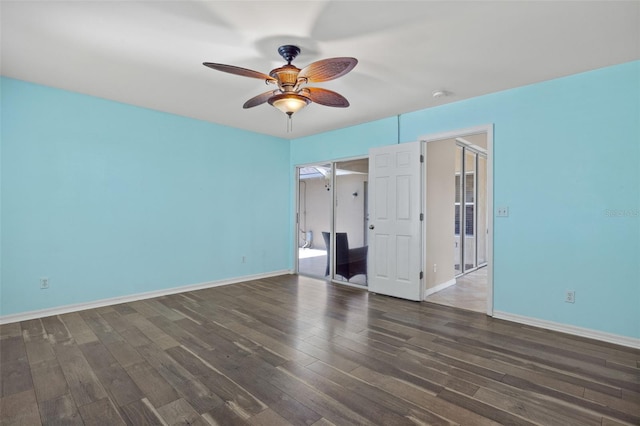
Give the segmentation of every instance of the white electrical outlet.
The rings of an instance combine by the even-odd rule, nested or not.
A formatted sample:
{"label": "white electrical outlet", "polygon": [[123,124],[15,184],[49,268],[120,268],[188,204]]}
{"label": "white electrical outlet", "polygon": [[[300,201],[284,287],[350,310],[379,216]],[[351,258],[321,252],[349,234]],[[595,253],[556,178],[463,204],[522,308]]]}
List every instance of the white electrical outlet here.
{"label": "white electrical outlet", "polygon": [[509,215],[509,208],[505,206],[501,207],[498,207],[497,210],[497,217],[508,217]]}
{"label": "white electrical outlet", "polygon": [[49,280],[47,277],[44,277],[40,278],[40,288],[43,289],[48,289],[49,287]]}
{"label": "white electrical outlet", "polygon": [[566,291],[565,296],[565,302],[568,303],[575,303],[575,291],[571,291]]}

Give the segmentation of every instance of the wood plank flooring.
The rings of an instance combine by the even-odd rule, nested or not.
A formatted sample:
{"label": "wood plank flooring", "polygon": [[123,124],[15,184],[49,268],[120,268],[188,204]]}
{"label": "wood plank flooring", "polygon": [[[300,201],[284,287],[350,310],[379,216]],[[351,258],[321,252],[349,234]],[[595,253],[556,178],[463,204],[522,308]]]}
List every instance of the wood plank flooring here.
{"label": "wood plank flooring", "polygon": [[397,425],[422,424],[445,425],[640,425],[640,351],[489,318],[483,314],[429,303],[409,302],[304,277],[287,275],[0,326],[0,424],[5,425],[210,425]]}

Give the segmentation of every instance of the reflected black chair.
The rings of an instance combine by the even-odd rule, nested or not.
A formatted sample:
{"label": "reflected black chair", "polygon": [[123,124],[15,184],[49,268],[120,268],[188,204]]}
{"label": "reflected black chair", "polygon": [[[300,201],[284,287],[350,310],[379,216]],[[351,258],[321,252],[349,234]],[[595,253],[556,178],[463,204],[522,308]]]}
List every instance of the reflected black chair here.
{"label": "reflected black chair", "polygon": [[[367,275],[367,254],[368,246],[360,247],[349,249],[347,233],[336,233],[336,274],[346,278],[348,282],[354,276],[362,274]],[[327,250],[327,263],[325,276],[328,276],[330,272],[331,248],[330,233],[326,232],[322,232]]]}

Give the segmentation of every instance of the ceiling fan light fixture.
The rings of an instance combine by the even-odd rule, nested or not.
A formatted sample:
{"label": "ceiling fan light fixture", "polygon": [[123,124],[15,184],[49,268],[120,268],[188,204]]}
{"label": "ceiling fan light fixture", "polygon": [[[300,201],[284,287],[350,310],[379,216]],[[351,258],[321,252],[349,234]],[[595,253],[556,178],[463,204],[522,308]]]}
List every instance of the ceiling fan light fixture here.
{"label": "ceiling fan light fixture", "polygon": [[268,100],[268,103],[281,111],[286,114],[290,116],[307,106],[311,101],[307,98],[295,93],[282,93],[284,94],[279,94],[272,97]]}
{"label": "ceiling fan light fixture", "polygon": [[215,70],[246,77],[260,79],[269,84],[277,84],[278,89],[262,93],[250,99],[243,104],[244,109],[251,108],[267,102],[288,116],[287,125],[287,131],[292,131],[292,115],[312,103],[332,107],[345,108],[349,106],[348,100],[338,93],[326,89],[315,87],[303,87],[310,83],[317,83],[333,80],[350,72],[358,63],[357,59],[349,57],[339,57],[323,59],[312,63],[302,69],[290,64],[300,52],[300,48],[293,45],[279,46],[278,52],[288,63],[270,71],[269,75],[256,71],[236,66],[209,62],[204,62],[203,65]]}

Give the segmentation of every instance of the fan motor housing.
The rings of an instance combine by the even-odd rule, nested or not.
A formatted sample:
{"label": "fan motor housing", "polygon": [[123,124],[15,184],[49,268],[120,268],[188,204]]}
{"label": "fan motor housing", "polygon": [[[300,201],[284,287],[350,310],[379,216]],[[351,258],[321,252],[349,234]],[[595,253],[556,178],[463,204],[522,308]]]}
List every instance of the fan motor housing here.
{"label": "fan motor housing", "polygon": [[279,85],[281,89],[292,88],[297,85],[298,81],[297,77],[301,69],[289,64],[272,70],[269,75],[275,79],[279,80]]}

